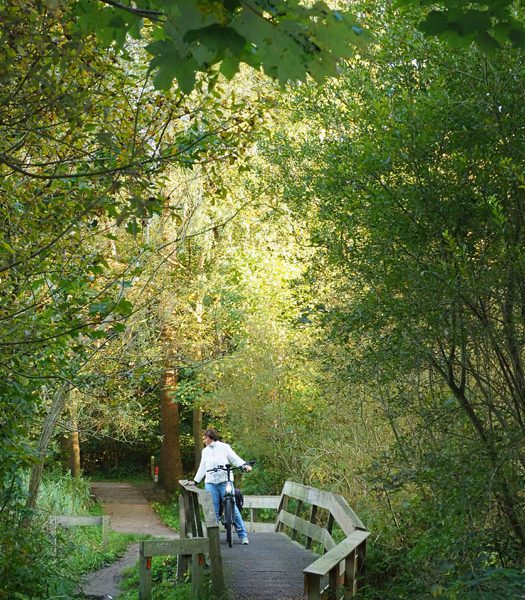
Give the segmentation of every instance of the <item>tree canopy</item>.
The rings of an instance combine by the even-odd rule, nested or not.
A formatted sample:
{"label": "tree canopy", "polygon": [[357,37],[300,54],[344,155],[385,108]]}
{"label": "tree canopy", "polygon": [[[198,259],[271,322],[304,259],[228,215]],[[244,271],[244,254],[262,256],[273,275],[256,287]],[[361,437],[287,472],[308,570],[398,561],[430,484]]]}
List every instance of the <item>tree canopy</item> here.
{"label": "tree canopy", "polygon": [[123,48],[127,35],[140,39],[144,34],[148,41],[146,48],[151,56],[150,67],[155,70],[154,85],[160,89],[168,89],[175,78],[181,90],[189,92],[194,88],[198,72],[209,73],[216,65],[222,75],[229,79],[238,72],[240,62],[262,70],[282,83],[304,79],[307,73],[319,81],[336,74],[337,61],[351,56],[356,46],[361,46],[368,37],[349,10],[334,10],[321,0],[309,6],[295,0],[248,0],[204,1],[182,0],[175,1],[158,0],[129,3],[110,0],[77,0],[71,7],[74,23],[73,29],[85,33],[95,33],[102,43],[114,43]]}
{"label": "tree canopy", "polygon": [[519,4],[508,2],[324,2],[216,0],[72,0],[0,2],[0,295],[0,598],[36,598],[54,572],[31,550],[32,531],[47,541],[39,489],[43,471],[71,462],[73,474],[144,472],[151,455],[161,456],[161,484],[173,492],[179,478],[193,472],[203,426],[214,425],[243,453],[259,459],[248,491],[264,494],[278,491],[286,477],[343,494],[375,533],[368,557],[368,597],[512,598],[523,594],[524,519],[525,315],[523,211],[524,189],[523,18]]}

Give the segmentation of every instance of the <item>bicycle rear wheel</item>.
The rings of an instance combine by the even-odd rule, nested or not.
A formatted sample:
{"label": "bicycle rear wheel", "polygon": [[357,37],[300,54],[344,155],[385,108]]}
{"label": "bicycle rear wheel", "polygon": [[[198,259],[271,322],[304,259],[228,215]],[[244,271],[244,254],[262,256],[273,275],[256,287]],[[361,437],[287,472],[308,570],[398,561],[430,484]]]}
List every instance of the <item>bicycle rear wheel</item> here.
{"label": "bicycle rear wheel", "polygon": [[230,497],[226,497],[224,504],[224,511],[226,535],[227,542],[230,548],[232,547],[232,538],[233,516],[233,499]]}

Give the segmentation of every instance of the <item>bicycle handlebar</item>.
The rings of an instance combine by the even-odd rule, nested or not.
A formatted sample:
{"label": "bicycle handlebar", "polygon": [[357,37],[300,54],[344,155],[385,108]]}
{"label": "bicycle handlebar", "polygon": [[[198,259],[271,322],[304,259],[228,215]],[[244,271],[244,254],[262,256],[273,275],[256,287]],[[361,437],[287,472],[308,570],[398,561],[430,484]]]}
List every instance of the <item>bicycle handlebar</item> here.
{"label": "bicycle handlebar", "polygon": [[242,465],[238,467],[237,466],[233,466],[229,464],[225,465],[218,465],[215,467],[211,469],[207,470],[207,472],[216,472],[220,470],[224,471],[243,470],[244,472],[244,468],[247,464],[248,465],[252,466],[256,462],[255,460],[251,460],[246,462]]}

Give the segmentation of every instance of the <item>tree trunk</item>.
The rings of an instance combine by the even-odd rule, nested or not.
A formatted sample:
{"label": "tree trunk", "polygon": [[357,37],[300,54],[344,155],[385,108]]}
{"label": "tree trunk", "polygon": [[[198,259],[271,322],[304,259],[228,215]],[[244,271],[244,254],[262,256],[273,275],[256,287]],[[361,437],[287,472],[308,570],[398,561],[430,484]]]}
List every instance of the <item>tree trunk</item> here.
{"label": "tree trunk", "polygon": [[172,400],[174,396],[177,385],[177,372],[172,369],[166,369],[162,377],[161,386],[160,410],[161,414],[161,429],[162,441],[160,455],[159,481],[164,489],[169,493],[173,493],[177,488],[179,479],[183,478],[182,460],[179,430],[180,423],[179,404]]}
{"label": "tree trunk", "polygon": [[194,462],[195,470],[197,470],[199,466],[201,458],[202,448],[202,410],[198,407],[194,407],[193,412],[193,427],[194,449]]}
{"label": "tree trunk", "polygon": [[74,478],[80,478],[81,474],[80,451],[80,447],[78,425],[78,401],[76,393],[71,393],[71,400],[69,408],[70,418],[70,431],[68,436],[69,448],[69,464],[71,476]]}
{"label": "tree trunk", "polygon": [[79,435],[78,429],[71,432],[70,439],[70,466],[71,474],[73,478],[80,478],[81,474],[80,450]]}
{"label": "tree trunk", "polygon": [[[500,465],[502,460],[490,434],[486,429],[481,419],[476,412],[474,406],[466,396],[463,378],[461,384],[457,384],[453,371],[453,365],[452,360],[448,366],[448,372],[443,369],[435,362],[433,363],[441,373],[458,402],[460,406],[466,414],[478,436],[494,473],[493,482],[493,489],[495,497],[511,528],[520,544],[522,552],[525,552],[525,524],[523,520],[523,513],[519,496],[505,476],[501,471]],[[463,359],[462,365],[466,364]]]}
{"label": "tree trunk", "polygon": [[42,477],[43,469],[49,443],[55,429],[56,424],[65,407],[69,392],[69,388],[62,387],[56,393],[48,413],[45,419],[38,442],[37,451],[38,458],[31,470],[29,482],[28,497],[26,503],[26,508],[34,509],[36,507],[39,489]]}

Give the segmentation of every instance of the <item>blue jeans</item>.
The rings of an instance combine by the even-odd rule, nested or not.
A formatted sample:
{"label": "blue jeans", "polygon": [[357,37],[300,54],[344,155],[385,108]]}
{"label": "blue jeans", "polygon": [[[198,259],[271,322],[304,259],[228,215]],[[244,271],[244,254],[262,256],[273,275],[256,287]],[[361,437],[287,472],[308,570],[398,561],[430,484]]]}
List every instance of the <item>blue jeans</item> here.
{"label": "blue jeans", "polygon": [[[205,490],[210,492],[218,522],[219,520],[220,501],[224,498],[226,485],[226,482],[216,484],[210,483],[205,483]],[[234,504],[234,521],[237,533],[240,540],[248,537],[242,517],[235,503]]]}

